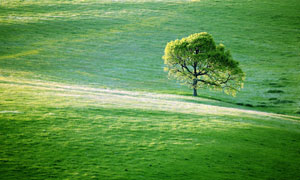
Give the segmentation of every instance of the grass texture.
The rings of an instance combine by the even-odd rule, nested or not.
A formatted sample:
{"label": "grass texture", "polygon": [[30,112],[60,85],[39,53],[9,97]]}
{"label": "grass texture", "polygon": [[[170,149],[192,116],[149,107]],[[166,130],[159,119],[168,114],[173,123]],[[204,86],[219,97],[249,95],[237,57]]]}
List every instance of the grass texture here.
{"label": "grass texture", "polygon": [[[300,5],[297,0],[284,1],[254,0],[212,0],[190,1],[179,0],[169,1],[142,0],[138,1],[50,0],[5,0],[0,2],[0,179],[10,180],[21,179],[122,179],[126,180],[147,179],[264,179],[273,180],[282,179],[297,180],[300,176],[300,117],[300,76],[299,49]],[[225,44],[246,73],[245,87],[235,98],[203,89],[199,91],[200,97],[192,97],[190,90],[169,79],[163,69],[162,55],[167,42],[203,31],[213,34],[217,43]]]}
{"label": "grass texture", "polygon": [[232,98],[220,93],[210,92],[204,89],[198,93],[203,97],[209,97],[266,111],[288,114],[299,114],[300,92],[299,73],[300,69],[299,20],[300,3],[296,0],[286,1],[250,0],[233,1],[229,0],[221,1],[210,0],[196,1],[106,1],[56,1],[52,0],[38,1],[31,0],[21,1],[1,1],[0,8],[0,71],[2,76],[13,76],[61,82],[131,90],[184,94],[191,95],[192,91],[168,79],[163,69],[162,57],[165,45],[170,41],[179,38],[185,37],[193,33],[205,31],[212,34],[217,43],[222,43],[230,48],[235,59],[239,61],[242,68],[246,74],[245,88],[239,93],[237,98]]}
{"label": "grass texture", "polygon": [[55,83],[27,82],[21,82],[2,80],[1,92],[5,96],[0,100],[6,110],[0,112],[1,137],[0,166],[1,179],[297,179],[299,175],[299,145],[300,132],[299,117],[282,115],[225,107],[217,101],[202,99],[201,103],[193,102],[191,98],[183,96],[123,91],[75,86],[67,86]]}

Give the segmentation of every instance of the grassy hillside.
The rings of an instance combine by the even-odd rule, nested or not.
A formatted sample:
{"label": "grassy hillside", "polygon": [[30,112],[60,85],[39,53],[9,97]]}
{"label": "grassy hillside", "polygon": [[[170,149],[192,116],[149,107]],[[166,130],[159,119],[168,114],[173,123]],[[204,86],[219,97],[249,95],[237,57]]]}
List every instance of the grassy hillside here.
{"label": "grassy hillside", "polygon": [[299,151],[300,143],[300,118],[238,109],[230,107],[225,107],[217,101],[202,99],[198,103],[193,97],[111,90],[78,86],[67,86],[63,84],[28,81],[17,81],[12,79],[1,84],[2,97],[0,102],[4,110],[0,112],[0,133],[0,179],[122,179],[126,180],[143,179],[196,179],[288,179],[295,180],[299,177],[300,159]]}
{"label": "grassy hillside", "polygon": [[[300,175],[300,116],[300,43],[300,3],[296,0],[285,1],[273,0],[209,0],[193,1],[175,0],[171,1],[145,0],[133,1],[59,0],[5,0],[0,2],[0,179],[138,179],[269,179],[298,179]],[[204,89],[199,91],[200,97],[191,97],[191,90],[167,78],[161,57],[167,42],[201,31],[211,32],[217,43],[225,44],[246,73],[245,88],[235,97],[227,96],[219,92],[211,92]]]}
{"label": "grassy hillside", "polygon": [[16,76],[20,77],[89,85],[122,89],[187,94],[191,94],[191,91],[167,79],[166,74],[163,70],[163,63],[161,59],[166,43],[172,40],[184,37],[196,32],[206,31],[212,34],[218,43],[222,43],[230,48],[235,59],[239,60],[247,76],[244,90],[235,98],[228,97],[220,93],[214,93],[203,90],[199,93],[203,96],[216,98],[224,101],[236,103],[241,105],[254,106],[258,109],[282,113],[299,114],[300,92],[299,74],[300,68],[299,57],[300,23],[299,18],[300,4],[297,0],[289,1],[249,0],[233,1],[229,0],[221,1],[205,0],[201,1],[103,1],[49,1],[2,1],[0,8],[0,70],[2,76]]}

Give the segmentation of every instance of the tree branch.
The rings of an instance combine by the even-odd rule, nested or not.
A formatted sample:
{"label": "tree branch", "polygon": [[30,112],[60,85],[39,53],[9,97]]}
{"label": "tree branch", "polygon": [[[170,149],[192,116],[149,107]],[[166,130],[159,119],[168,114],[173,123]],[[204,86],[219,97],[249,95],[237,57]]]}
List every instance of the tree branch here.
{"label": "tree branch", "polygon": [[220,84],[226,84],[230,79],[231,75],[229,73],[228,76],[226,80],[221,82]]}
{"label": "tree branch", "polygon": [[[206,81],[201,79],[197,79],[197,81],[202,82],[206,84],[208,84],[214,86],[222,86],[220,85],[225,84],[230,80],[232,79],[230,79],[231,75],[229,74],[226,80],[222,81],[218,83],[214,83],[220,81],[220,79],[216,79],[214,80],[215,82]],[[212,79],[212,78],[210,75],[209,77]]]}
{"label": "tree branch", "polygon": [[185,60],[184,63],[182,66],[183,67],[190,73],[193,74],[187,66]]}
{"label": "tree branch", "polygon": [[197,79],[197,73],[198,75],[197,70],[197,62],[194,62],[193,69],[194,67],[194,75]]}
{"label": "tree branch", "polygon": [[195,75],[198,76],[207,75],[208,74],[207,70],[206,72],[199,72]]}
{"label": "tree branch", "polygon": [[203,83],[215,86],[217,86],[219,85],[213,82],[206,81],[201,79],[197,79],[197,81],[203,82]]}

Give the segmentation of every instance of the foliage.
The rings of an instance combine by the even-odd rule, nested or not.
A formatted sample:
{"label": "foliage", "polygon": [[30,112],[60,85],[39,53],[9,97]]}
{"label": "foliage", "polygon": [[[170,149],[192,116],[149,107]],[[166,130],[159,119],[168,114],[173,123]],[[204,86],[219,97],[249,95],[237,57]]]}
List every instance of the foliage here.
{"label": "foliage", "polygon": [[182,39],[169,42],[165,49],[165,54],[163,58],[166,65],[165,71],[169,71],[169,77],[174,77],[186,84],[193,89],[197,89],[201,87],[206,87],[218,90],[224,90],[225,93],[235,96],[236,92],[242,88],[245,75],[238,65],[239,63],[233,59],[229,50],[225,50],[225,46],[222,44],[216,45],[211,35],[205,32],[203,32],[190,35],[191,36]]}

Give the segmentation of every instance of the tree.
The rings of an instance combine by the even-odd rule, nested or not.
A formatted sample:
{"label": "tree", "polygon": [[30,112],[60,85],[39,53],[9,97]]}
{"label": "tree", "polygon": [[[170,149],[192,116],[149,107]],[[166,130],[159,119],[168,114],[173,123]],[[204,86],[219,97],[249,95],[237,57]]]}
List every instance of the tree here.
{"label": "tree", "polygon": [[193,95],[197,97],[197,89],[201,87],[205,87],[216,90],[220,90],[233,96],[243,87],[243,82],[245,78],[245,75],[239,66],[239,63],[233,59],[229,50],[225,50],[225,46],[222,44],[216,45],[211,35],[205,32],[193,34],[180,40],[171,41],[166,45],[165,52],[163,59],[166,66],[164,71],[168,71],[169,77],[172,77],[187,85],[193,89]]}

